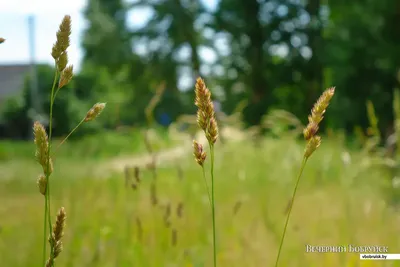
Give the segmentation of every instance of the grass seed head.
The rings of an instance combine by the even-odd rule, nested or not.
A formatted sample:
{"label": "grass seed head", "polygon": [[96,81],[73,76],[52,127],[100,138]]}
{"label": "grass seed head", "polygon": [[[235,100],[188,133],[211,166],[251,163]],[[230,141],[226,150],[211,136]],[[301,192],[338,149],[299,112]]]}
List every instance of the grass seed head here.
{"label": "grass seed head", "polygon": [[73,65],[69,65],[68,67],[65,67],[61,73],[61,74],[58,87],[59,89],[67,85],[71,80],[73,76]]}
{"label": "grass seed head", "polygon": [[45,195],[47,187],[47,181],[45,175],[41,174],[40,174],[37,180],[38,188],[39,188],[39,192],[43,195]]}
{"label": "grass seed head", "polygon": [[307,158],[311,156],[311,155],[320,145],[321,141],[321,137],[316,135],[319,129],[319,124],[322,120],[327,107],[335,92],[335,87],[331,87],[324,91],[324,92],[319,98],[312,109],[310,114],[308,118],[309,122],[305,129],[303,131],[304,138],[309,142],[306,147],[304,156]]}
{"label": "grass seed head", "polygon": [[70,44],[71,26],[71,18],[69,15],[65,15],[63,19],[56,34],[57,39],[55,44],[53,46],[51,56],[56,60],[58,60],[62,53],[66,51]]}
{"label": "grass seed head", "polygon": [[206,137],[209,142],[213,144],[217,141],[218,135],[218,128],[216,120],[214,117],[212,117],[209,122],[209,124],[206,131]]}
{"label": "grass seed head", "polygon": [[47,173],[47,164],[49,149],[48,137],[44,127],[40,122],[36,121],[34,124],[33,128],[34,138],[34,142],[36,145],[36,151],[35,156],[40,165],[43,167],[44,173]]}
{"label": "grass seed head", "polygon": [[197,163],[201,166],[203,166],[206,158],[206,153],[203,149],[203,146],[197,142],[198,141],[193,140],[193,146],[194,152],[193,154]]}
{"label": "grass seed head", "polygon": [[84,121],[87,122],[94,120],[95,118],[99,116],[104,109],[106,105],[106,103],[96,103],[87,113],[85,118]]}
{"label": "grass seed head", "polygon": [[210,119],[213,118],[215,113],[213,104],[211,100],[211,93],[204,83],[203,79],[199,77],[196,81],[195,88],[195,104],[198,108],[197,116],[197,120],[199,127],[205,131],[206,131],[209,124]]}
{"label": "grass seed head", "polygon": [[307,126],[303,131],[304,136],[305,140],[308,140],[316,134],[319,128],[318,124],[314,122],[310,122]]}
{"label": "grass seed head", "polygon": [[66,50],[65,52],[61,53],[61,54],[57,60],[56,59],[56,64],[57,68],[60,73],[65,69],[68,63],[68,54]]}
{"label": "grass seed head", "polygon": [[317,124],[319,124],[322,120],[327,107],[328,107],[330,101],[333,96],[335,91],[335,87],[331,87],[324,91],[324,92],[317,101],[312,109],[311,114],[309,118],[309,123],[313,122]]}
{"label": "grass seed head", "polygon": [[64,207],[61,207],[57,215],[56,220],[56,221],[53,226],[53,237],[56,242],[61,240],[62,237],[64,233],[63,232],[65,226],[66,214]]}
{"label": "grass seed head", "polygon": [[319,136],[314,136],[312,137],[311,137],[307,144],[304,155],[305,158],[309,158],[316,149],[320,146],[321,142],[321,137]]}

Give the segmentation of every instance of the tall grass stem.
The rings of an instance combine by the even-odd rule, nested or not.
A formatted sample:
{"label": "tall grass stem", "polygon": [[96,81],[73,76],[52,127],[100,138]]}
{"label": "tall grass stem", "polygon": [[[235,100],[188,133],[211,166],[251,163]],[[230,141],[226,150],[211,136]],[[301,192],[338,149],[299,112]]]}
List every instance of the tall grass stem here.
{"label": "tall grass stem", "polygon": [[[46,223],[46,215],[49,226],[49,231],[51,234],[51,226],[52,228],[50,212],[51,211],[50,192],[50,180],[49,178],[50,174],[49,169],[50,171],[50,156],[51,152],[52,130],[52,119],[53,113],[54,95],[54,91],[56,84],[58,76],[58,73],[56,69],[55,73],[52,87],[51,91],[50,102],[49,127],[49,139],[47,161],[46,181],[47,183],[46,187],[45,202],[45,213],[44,218],[45,216],[44,225],[43,248],[43,266],[45,265],[46,261],[46,244],[47,240]],[[51,247],[51,251],[52,253],[52,249]]]}
{"label": "tall grass stem", "polygon": [[281,239],[280,246],[278,252],[277,258],[276,260],[275,267],[278,267],[279,260],[283,244],[286,233],[287,228],[291,213],[293,207],[296,194],[299,183],[300,180],[305,166],[308,158],[306,157],[304,157],[302,163],[296,183],[291,200],[286,221]]}
{"label": "tall grass stem", "polygon": [[203,179],[204,181],[207,192],[208,197],[209,201],[209,204],[212,205],[212,203],[210,193],[208,184],[206,179],[205,170],[204,166],[202,166]]}
{"label": "tall grass stem", "polygon": [[214,267],[218,266],[217,265],[216,254],[217,251],[216,246],[216,235],[215,216],[215,203],[214,184],[214,146],[212,143],[208,143],[210,144],[211,164],[211,201],[212,215],[213,235],[213,257]]}

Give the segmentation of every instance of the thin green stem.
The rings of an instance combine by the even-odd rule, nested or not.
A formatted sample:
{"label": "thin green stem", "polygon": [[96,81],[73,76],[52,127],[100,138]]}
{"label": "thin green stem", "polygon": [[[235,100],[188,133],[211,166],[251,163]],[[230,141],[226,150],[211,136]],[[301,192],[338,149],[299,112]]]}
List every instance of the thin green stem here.
{"label": "thin green stem", "polygon": [[42,266],[45,266],[46,260],[46,244],[47,238],[46,240],[47,220],[47,206],[48,208],[47,201],[47,197],[45,197],[45,200],[44,205],[45,203],[44,210],[44,216],[43,233],[43,244],[42,261]]}
{"label": "thin green stem", "polygon": [[[47,167],[46,178],[47,186],[46,184],[45,203],[46,207],[45,208],[45,216],[47,215],[48,226],[49,228],[49,232],[50,234],[52,229],[51,218],[51,210],[50,189],[50,159],[52,139],[52,126],[53,116],[54,94],[54,90],[57,82],[58,74],[57,70],[56,70],[51,91],[50,102],[49,126],[48,149]],[[44,233],[44,246],[46,246],[46,230]],[[50,254],[54,253],[53,252],[53,246],[50,242],[51,247],[50,248]],[[45,219],[44,226],[44,230],[46,227],[46,221]],[[44,256],[45,256],[45,252],[44,251]]]}
{"label": "thin green stem", "polygon": [[208,184],[206,179],[205,170],[204,166],[200,166],[202,167],[203,177],[203,178],[207,192],[208,197],[210,206],[212,205],[212,203],[210,193]]}
{"label": "thin green stem", "polygon": [[217,265],[216,254],[217,251],[216,246],[216,235],[215,216],[215,205],[214,186],[214,145],[210,143],[209,142],[210,147],[211,161],[211,201],[212,215],[213,235],[213,253],[214,267],[218,266]]}
{"label": "thin green stem", "polygon": [[283,244],[284,239],[285,237],[288,224],[295,198],[298,186],[305,166],[308,158],[306,157],[304,157],[302,163],[299,174],[297,178],[296,184],[294,189],[290,204],[288,213],[281,240],[275,265],[275,267],[279,266],[278,265],[279,260]]}
{"label": "thin green stem", "polygon": [[57,153],[57,151],[62,144],[73,134],[82,123],[84,123],[84,120],[86,119],[82,119],[72,131],[61,141],[55,150],[54,154],[56,151]]}

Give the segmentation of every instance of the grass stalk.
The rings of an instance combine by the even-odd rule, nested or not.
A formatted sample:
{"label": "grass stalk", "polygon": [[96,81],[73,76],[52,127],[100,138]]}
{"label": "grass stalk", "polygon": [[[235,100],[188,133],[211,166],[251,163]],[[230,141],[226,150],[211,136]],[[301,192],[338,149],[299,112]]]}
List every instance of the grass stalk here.
{"label": "grass stalk", "polygon": [[217,265],[216,254],[217,251],[216,246],[216,238],[215,209],[215,203],[214,184],[214,145],[211,143],[209,143],[210,147],[211,161],[211,198],[212,218],[213,238],[213,257],[214,267],[218,266]]}
{"label": "grass stalk", "polygon": [[70,136],[85,122],[85,118],[83,119],[82,119],[70,133],[60,142],[55,151],[56,152],[63,143],[65,143]]}
{"label": "grass stalk", "polygon": [[[53,82],[51,90],[50,101],[49,125],[49,138],[47,162],[47,166],[46,179],[47,183],[45,197],[44,231],[43,236],[43,266],[45,265],[46,259],[46,246],[47,238],[46,225],[48,219],[49,232],[51,232],[52,228],[51,219],[50,213],[51,215],[50,189],[50,181],[49,176],[50,176],[49,172],[50,168],[50,161],[52,134],[52,124],[54,97],[54,91],[56,84],[58,76],[58,73],[56,69]],[[52,247],[51,250],[52,252]]]}
{"label": "grass stalk", "polygon": [[302,163],[296,183],[292,196],[288,212],[281,240],[280,244],[276,261],[275,266],[276,267],[278,266],[280,256],[284,240],[286,233],[287,228],[291,213],[294,203],[297,190],[299,183],[300,180],[305,166],[308,158],[306,157],[304,157]]}
{"label": "grass stalk", "polygon": [[203,179],[204,181],[207,192],[208,197],[210,206],[212,205],[211,196],[210,197],[210,192],[206,177],[205,170],[204,166],[202,166]]}

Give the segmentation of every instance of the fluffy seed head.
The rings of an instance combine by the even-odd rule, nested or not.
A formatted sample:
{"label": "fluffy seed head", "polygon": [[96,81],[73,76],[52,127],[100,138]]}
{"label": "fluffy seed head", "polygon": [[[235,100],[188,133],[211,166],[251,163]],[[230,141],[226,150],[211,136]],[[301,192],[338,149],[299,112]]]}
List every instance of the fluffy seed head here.
{"label": "fluffy seed head", "polygon": [[37,180],[38,188],[39,188],[39,192],[43,195],[45,195],[47,187],[47,181],[45,175],[41,174],[41,176],[40,174]]}
{"label": "fluffy seed head", "polygon": [[[34,142],[36,145],[36,151],[35,156],[37,160],[42,167],[45,174],[48,172],[47,167],[47,163],[49,150],[48,137],[44,127],[40,122],[36,121],[34,124],[33,128],[34,136]],[[51,173],[51,168],[50,167],[49,174]]]}
{"label": "fluffy seed head", "polygon": [[64,69],[63,70],[61,73],[61,74],[58,87],[59,89],[67,85],[71,80],[73,76],[73,65],[70,65]]}
{"label": "fluffy seed head", "polygon": [[314,105],[308,118],[309,122],[305,129],[303,131],[304,138],[307,140],[311,140],[316,134],[319,128],[319,124],[322,120],[327,107],[328,107],[330,101],[333,96],[335,91],[335,87],[331,87],[324,91],[324,93],[322,94]]}
{"label": "fluffy seed head", "polygon": [[211,101],[211,94],[209,90],[206,86],[203,80],[199,77],[196,82],[195,89],[195,93],[196,97],[195,100],[195,104],[198,108],[197,116],[197,120],[199,127],[205,131],[206,131],[207,125],[208,125],[211,118],[214,117],[214,107],[212,102]]}
{"label": "fluffy seed head", "polygon": [[53,226],[53,237],[54,241],[60,241],[64,233],[63,233],[65,225],[66,215],[66,213],[64,207],[61,207],[57,215],[56,220],[56,221]]}
{"label": "fluffy seed head", "polygon": [[6,39],[0,37],[0,44],[5,42]]}
{"label": "fluffy seed head", "polygon": [[201,166],[203,166],[204,162],[206,158],[206,153],[203,149],[203,146],[197,142],[198,141],[193,140],[193,146],[194,152],[193,154],[197,163]]}
{"label": "fluffy seed head", "polygon": [[99,116],[101,112],[102,112],[106,105],[106,103],[97,103],[88,111],[84,120],[86,122],[93,120],[98,116]]}
{"label": "fluffy seed head", "polygon": [[322,121],[324,113],[325,113],[326,109],[328,106],[330,101],[333,96],[335,91],[335,87],[331,87],[324,91],[324,92],[317,101],[314,106],[311,112],[311,117],[310,115],[309,121],[318,124]]}
{"label": "fluffy seed head", "polygon": [[63,249],[63,246],[62,241],[57,241],[54,246],[53,257],[55,258],[60,254]]}
{"label": "fluffy seed head", "polygon": [[65,15],[63,19],[56,34],[57,39],[55,44],[53,46],[51,56],[56,60],[58,60],[62,53],[66,51],[70,44],[71,26],[71,18],[69,15]]}
{"label": "fluffy seed head", "polygon": [[56,59],[56,64],[57,68],[60,73],[65,69],[68,63],[68,54],[66,50],[65,52],[61,53],[61,54],[57,60]]}
{"label": "fluffy seed head", "polygon": [[206,137],[209,142],[213,144],[215,144],[216,141],[218,137],[218,128],[216,120],[214,117],[212,117],[209,122],[209,124],[206,130]]}
{"label": "fluffy seed head", "polygon": [[321,137],[319,136],[312,136],[309,140],[305,149],[304,156],[305,158],[309,158],[316,149],[320,146],[321,142]]}
{"label": "fluffy seed head", "polygon": [[308,140],[317,133],[317,132],[319,128],[318,124],[314,122],[310,122],[307,126],[303,131],[304,137],[307,141]]}

